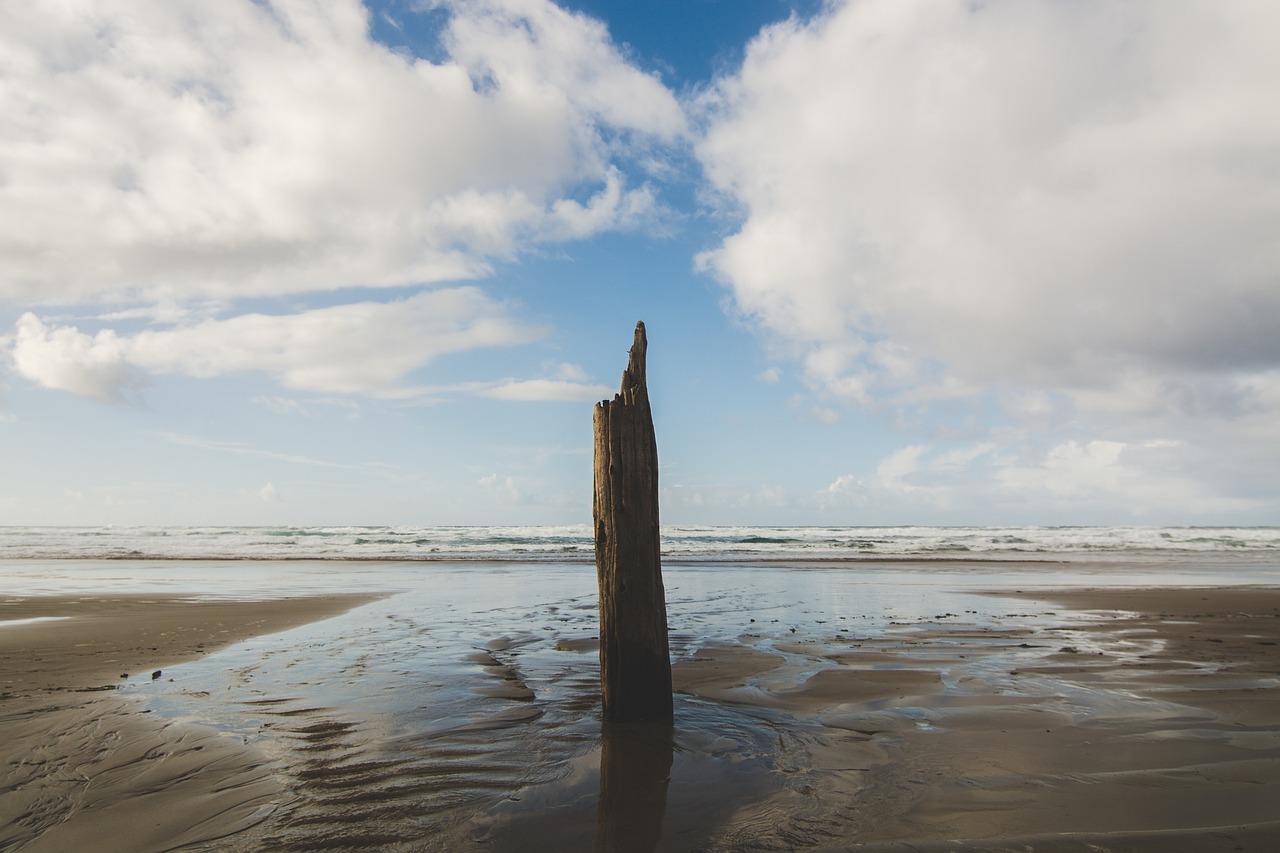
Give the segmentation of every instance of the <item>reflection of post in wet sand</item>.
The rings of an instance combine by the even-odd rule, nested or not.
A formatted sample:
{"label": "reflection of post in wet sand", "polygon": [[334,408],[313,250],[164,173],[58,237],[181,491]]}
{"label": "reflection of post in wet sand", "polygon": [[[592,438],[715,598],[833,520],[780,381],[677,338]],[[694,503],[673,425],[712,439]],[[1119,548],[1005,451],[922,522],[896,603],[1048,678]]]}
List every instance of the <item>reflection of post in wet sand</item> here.
{"label": "reflection of post in wet sand", "polygon": [[666,805],[667,789],[673,762],[673,728],[669,722],[607,723],[603,723],[600,765],[600,793],[597,811],[595,853],[652,853],[660,840]]}

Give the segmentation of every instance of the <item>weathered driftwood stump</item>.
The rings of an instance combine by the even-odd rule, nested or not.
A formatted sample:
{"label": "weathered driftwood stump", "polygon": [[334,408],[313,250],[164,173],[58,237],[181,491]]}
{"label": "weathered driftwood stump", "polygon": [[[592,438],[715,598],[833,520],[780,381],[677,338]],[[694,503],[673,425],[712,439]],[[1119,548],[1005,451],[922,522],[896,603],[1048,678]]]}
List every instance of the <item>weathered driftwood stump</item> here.
{"label": "weathered driftwood stump", "polygon": [[620,391],[612,401],[601,401],[594,410],[594,496],[595,548],[599,587],[600,649],[603,714],[605,721],[672,720],[673,710],[665,599],[661,570],[658,507],[658,466],[656,442],[646,384],[645,365],[647,342],[643,323],[638,323]]}

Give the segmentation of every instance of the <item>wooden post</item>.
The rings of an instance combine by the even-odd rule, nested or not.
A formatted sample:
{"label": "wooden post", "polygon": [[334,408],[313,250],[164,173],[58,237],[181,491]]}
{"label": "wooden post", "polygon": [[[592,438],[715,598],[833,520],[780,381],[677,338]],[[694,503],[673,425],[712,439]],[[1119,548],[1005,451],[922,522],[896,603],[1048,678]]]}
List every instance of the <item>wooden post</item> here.
{"label": "wooden post", "polygon": [[605,721],[672,720],[673,708],[664,587],[661,574],[658,506],[658,459],[645,373],[647,341],[643,322],[636,325],[634,341],[618,395],[611,401],[601,401],[594,409],[594,500],[595,548],[599,588],[600,650],[603,715]]}

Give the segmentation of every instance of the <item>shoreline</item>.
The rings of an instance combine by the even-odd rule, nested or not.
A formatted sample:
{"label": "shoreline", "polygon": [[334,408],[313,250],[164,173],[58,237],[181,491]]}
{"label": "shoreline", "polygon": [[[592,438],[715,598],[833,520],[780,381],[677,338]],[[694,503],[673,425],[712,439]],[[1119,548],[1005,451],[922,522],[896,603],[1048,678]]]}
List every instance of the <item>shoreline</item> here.
{"label": "shoreline", "polygon": [[[389,849],[590,850],[597,838],[646,837],[655,850],[746,849],[758,841],[813,850],[1264,850],[1280,839],[1280,593],[1280,587],[1228,586],[963,591],[950,611],[870,627],[850,613],[811,624],[737,612],[741,633],[716,640],[687,629],[673,632],[676,730],[658,737],[600,729],[589,600],[562,609],[564,627],[541,628],[505,610],[507,634],[489,638],[463,614],[456,628],[471,654],[411,651],[440,643],[438,621],[367,639],[410,617],[414,600],[367,594],[236,601],[166,595],[80,595],[0,599],[0,618],[73,617],[0,627],[0,722],[10,734],[0,746],[0,841],[36,853],[118,838],[118,850],[203,849],[306,849],[343,839]],[[336,665],[313,660],[294,683],[259,676],[240,699],[236,680],[199,684],[226,649],[248,670],[266,653],[237,643],[310,624],[302,649],[278,648],[288,660],[308,661],[312,644],[349,642],[357,659],[375,643],[396,672],[338,682]],[[142,708],[152,670],[191,660],[177,695],[208,717],[167,716]],[[445,696],[465,715],[447,725],[410,699],[400,711],[379,697],[387,684],[426,678],[424,698]],[[251,739],[220,715],[232,712],[264,721]],[[980,598],[1005,608],[998,620],[978,615]],[[618,805],[619,779],[638,806]],[[388,817],[404,808],[419,810],[409,823]],[[341,629],[320,621],[350,611]],[[697,600],[681,603],[681,613],[703,613]]]}
{"label": "shoreline", "polygon": [[[0,691],[6,693],[38,690],[61,691],[114,684],[117,680],[195,659],[253,636],[275,633],[333,616],[383,597],[369,594],[335,594],[266,599],[231,600],[173,594],[127,593],[0,597]],[[14,620],[49,620],[6,625]]]}
{"label": "shoreline", "polygon": [[166,720],[143,709],[140,697],[117,691],[126,682],[163,677],[163,668],[191,661],[254,636],[272,634],[333,616],[378,599],[368,595],[334,595],[251,601],[211,600],[173,595],[105,594],[0,598],[0,755],[0,847],[14,846],[31,853],[84,849],[142,851],[203,844],[236,834],[266,818],[287,796],[287,786],[272,758],[208,726]]}

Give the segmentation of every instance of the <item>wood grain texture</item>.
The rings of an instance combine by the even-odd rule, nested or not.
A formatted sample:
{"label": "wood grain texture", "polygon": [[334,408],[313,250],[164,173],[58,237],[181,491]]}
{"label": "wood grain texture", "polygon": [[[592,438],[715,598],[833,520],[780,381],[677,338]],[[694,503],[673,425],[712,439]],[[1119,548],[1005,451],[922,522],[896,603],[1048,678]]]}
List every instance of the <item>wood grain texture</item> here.
{"label": "wood grain texture", "polygon": [[595,547],[599,588],[601,678],[604,719],[608,721],[668,720],[672,718],[672,692],[664,590],[661,571],[658,501],[658,458],[645,372],[647,341],[644,323],[638,324],[620,390],[613,400],[597,404],[594,414],[594,497]]}

